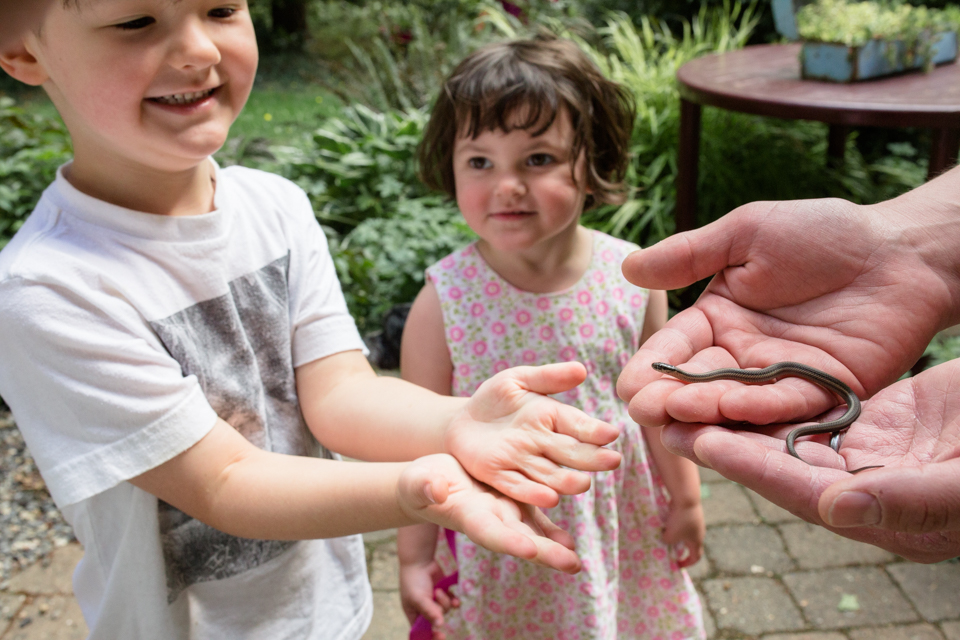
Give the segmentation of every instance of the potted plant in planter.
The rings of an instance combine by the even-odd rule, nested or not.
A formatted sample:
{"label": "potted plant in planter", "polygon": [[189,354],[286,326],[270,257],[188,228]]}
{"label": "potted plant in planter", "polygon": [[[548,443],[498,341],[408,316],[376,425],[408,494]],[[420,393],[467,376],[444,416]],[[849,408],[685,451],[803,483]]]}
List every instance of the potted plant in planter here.
{"label": "potted plant in planter", "polygon": [[801,8],[796,13],[797,32],[804,43],[801,52],[801,73],[804,78],[842,82],[850,82],[918,69],[930,70],[937,64],[953,61],[957,56],[957,28],[960,23],[960,8],[952,6],[942,11],[921,6],[838,0],[818,0]]}

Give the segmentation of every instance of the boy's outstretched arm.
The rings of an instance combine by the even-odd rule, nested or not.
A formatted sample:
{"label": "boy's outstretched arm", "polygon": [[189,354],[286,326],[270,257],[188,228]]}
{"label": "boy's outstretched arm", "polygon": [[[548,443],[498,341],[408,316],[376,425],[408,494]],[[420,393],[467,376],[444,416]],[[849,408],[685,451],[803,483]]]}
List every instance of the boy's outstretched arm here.
{"label": "boy's outstretched arm", "polygon": [[584,380],[585,370],[578,362],[506,370],[484,383],[472,398],[455,398],[441,395],[394,377],[376,376],[359,351],[344,352],[301,366],[297,371],[298,394],[306,422],[319,441],[332,450],[351,457],[374,461],[401,461],[435,453],[450,453],[477,479],[519,501],[546,507],[555,506],[559,494],[575,494],[588,489],[590,478],[580,471],[610,470],[619,466],[620,454],[601,447],[617,438],[618,429],[543,395],[569,390]]}
{"label": "boy's outstretched arm", "polygon": [[308,539],[333,537],[430,521],[462,532],[482,546],[569,572],[576,572],[580,566],[569,537],[532,506],[517,503],[472,479],[451,455],[431,455],[409,463],[389,464],[352,463],[271,453],[255,447],[226,422],[218,419],[211,431],[190,449],[130,481],[204,523],[235,536],[266,539]]}

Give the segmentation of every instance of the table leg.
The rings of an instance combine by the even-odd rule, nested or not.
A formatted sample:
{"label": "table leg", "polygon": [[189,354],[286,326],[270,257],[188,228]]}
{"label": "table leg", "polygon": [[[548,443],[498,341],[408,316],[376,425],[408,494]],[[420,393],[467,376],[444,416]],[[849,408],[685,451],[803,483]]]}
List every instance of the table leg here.
{"label": "table leg", "polygon": [[944,128],[942,129],[933,129],[932,134],[931,149],[928,169],[927,180],[931,179],[957,164],[958,156],[960,152],[960,129]]}
{"label": "table leg", "polygon": [[852,127],[844,125],[836,125],[830,124],[828,134],[828,146],[827,150],[828,164],[835,167],[842,166],[845,153],[846,142]]}
{"label": "table leg", "polygon": [[677,177],[676,182],[676,199],[675,220],[677,233],[696,228],[697,194],[701,113],[700,105],[680,98],[680,121]]}

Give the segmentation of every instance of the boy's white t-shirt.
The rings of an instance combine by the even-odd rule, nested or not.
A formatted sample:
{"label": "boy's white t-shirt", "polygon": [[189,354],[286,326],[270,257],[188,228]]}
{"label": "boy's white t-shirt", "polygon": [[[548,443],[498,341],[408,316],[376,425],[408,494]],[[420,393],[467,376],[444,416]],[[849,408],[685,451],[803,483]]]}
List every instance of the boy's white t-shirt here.
{"label": "boy's white t-shirt", "polygon": [[183,452],[209,432],[218,415],[260,448],[285,454],[336,457],[317,443],[304,424],[297,400],[293,368],[331,354],[365,348],[344,302],[325,238],[301,189],[277,176],[236,166],[216,171],[215,211],[198,216],[166,217],[132,211],[100,201],[74,189],[60,171],[25,224],[0,255],[0,389],[51,492],[86,551],[74,575],[75,592],[94,639],[246,638],[349,639],[361,637],[373,613],[361,537],[291,542],[242,539],[219,532],[126,482]]}

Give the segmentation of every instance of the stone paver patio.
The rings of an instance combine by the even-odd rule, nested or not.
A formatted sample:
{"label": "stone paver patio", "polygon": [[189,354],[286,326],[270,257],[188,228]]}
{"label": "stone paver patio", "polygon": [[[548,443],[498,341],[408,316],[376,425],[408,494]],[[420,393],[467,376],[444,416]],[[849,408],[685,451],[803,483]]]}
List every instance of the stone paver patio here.
{"label": "stone paver patio", "polygon": [[[711,471],[702,470],[704,504],[708,526],[705,557],[691,572],[705,605],[710,640],[960,640],[960,562],[951,561],[934,565],[918,565],[870,546],[848,540],[808,524]],[[70,588],[70,574],[83,552],[76,544],[57,549],[51,557],[11,578],[0,592],[0,640],[79,640],[86,636],[86,628]],[[409,629],[398,600],[395,531],[384,531],[365,536],[375,607],[374,621],[363,640],[405,640]]]}

